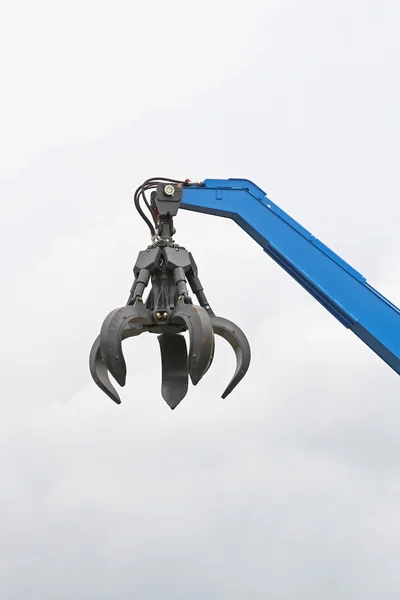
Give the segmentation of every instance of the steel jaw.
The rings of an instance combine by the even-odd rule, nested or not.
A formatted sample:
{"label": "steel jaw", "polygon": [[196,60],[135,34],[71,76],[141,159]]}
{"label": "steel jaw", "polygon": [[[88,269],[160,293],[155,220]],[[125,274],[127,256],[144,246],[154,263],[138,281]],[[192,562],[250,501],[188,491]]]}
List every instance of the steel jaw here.
{"label": "steel jaw", "polygon": [[[145,332],[158,334],[162,370],[161,391],[162,396],[171,409],[175,409],[188,392],[189,376],[193,385],[197,385],[209,369],[213,361],[215,346],[215,334],[221,336],[231,345],[236,355],[236,371],[221,397],[226,398],[244,377],[250,365],[251,351],[247,338],[239,327],[227,319],[215,315],[208,302],[198,276],[197,267],[191,253],[174,243],[172,239],[172,219],[165,219],[162,223],[164,236],[153,240],[153,244],[139,254],[133,270],[135,279],[126,305],[110,312],[105,319],[90,352],[89,363],[90,372],[96,385],[117,404],[122,403],[119,395],[111,381],[109,375],[122,387],[126,385],[127,368],[122,349],[122,342],[128,338],[138,336]],[[188,283],[200,304],[194,305],[188,290]],[[145,301],[142,296],[151,279],[151,287]],[[189,349],[183,335],[186,331],[189,337]],[[170,225],[170,235],[165,235],[166,223]]]}

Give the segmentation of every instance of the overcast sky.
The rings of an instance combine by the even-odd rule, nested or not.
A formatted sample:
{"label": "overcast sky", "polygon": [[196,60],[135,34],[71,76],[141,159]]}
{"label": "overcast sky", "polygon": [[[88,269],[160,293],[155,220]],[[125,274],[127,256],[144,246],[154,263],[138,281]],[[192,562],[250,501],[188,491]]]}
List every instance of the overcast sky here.
{"label": "overcast sky", "polygon": [[234,369],[234,354],[218,339],[213,367],[173,413],[162,400],[160,392],[160,360],[157,340],[145,335],[126,343],[128,378],[118,407],[91,382],[87,355],[106,313],[127,301],[136,254],[149,243],[147,230],[132,208],[132,192],[145,178],[159,175],[182,178],[247,177],[268,192],[269,197],[362,273],[380,291],[400,306],[398,234],[400,215],[398,164],[400,159],[399,4],[394,1],[320,0],[123,1],[83,0],[65,3],[16,1],[3,5],[0,21],[0,164],[2,277],[1,282],[1,392],[0,597],[6,600],[267,600],[398,600],[400,592],[400,381],[397,375],[311,298],[231,221],[180,211],[176,240],[194,253],[204,287],[216,313],[238,322],[252,345],[253,363],[241,385],[224,401],[220,397]]}

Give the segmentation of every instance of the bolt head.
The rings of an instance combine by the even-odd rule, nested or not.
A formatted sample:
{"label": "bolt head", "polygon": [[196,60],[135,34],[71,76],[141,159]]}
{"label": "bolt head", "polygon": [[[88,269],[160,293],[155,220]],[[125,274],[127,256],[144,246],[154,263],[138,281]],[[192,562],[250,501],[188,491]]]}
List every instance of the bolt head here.
{"label": "bolt head", "polygon": [[164,188],[164,193],[169,196],[173,196],[175,192],[175,189],[173,185],[170,184],[166,184]]}
{"label": "bolt head", "polygon": [[160,320],[164,317],[163,316],[161,312],[157,312],[156,314],[156,318],[159,320]]}

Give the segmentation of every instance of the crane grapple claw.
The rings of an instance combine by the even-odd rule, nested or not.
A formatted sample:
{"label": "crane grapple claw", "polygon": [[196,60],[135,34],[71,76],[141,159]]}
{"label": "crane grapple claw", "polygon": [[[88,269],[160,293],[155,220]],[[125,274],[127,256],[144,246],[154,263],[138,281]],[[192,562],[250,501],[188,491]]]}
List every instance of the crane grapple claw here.
{"label": "crane grapple claw", "polygon": [[211,315],[210,318],[214,333],[222,337],[230,344],[234,351],[236,356],[236,370],[231,380],[222,395],[223,399],[227,397],[243,378],[246,374],[250,364],[251,358],[251,351],[249,343],[243,331],[236,325],[227,319],[215,315]]}
{"label": "crane grapple claw", "polygon": [[127,306],[114,310],[106,317],[101,328],[100,335],[100,349],[102,358],[107,368],[121,387],[125,386],[127,370],[125,361],[122,350],[122,341],[124,338],[124,331],[129,331],[130,325],[140,325],[139,334],[153,324],[149,312],[141,302],[137,302],[132,306]]}
{"label": "crane grapple claw", "polygon": [[[176,213],[180,202],[179,186],[170,183],[161,190],[157,186],[157,192],[151,205],[157,217],[157,235],[153,235],[151,246],[140,252],[133,270],[135,278],[126,305],[110,312],[105,319],[90,352],[89,365],[91,375],[97,386],[117,404],[121,403],[119,395],[109,378],[109,373],[122,388],[126,384],[127,368],[122,348],[122,341],[146,332],[158,334],[162,371],[161,392],[162,396],[171,409],[175,409],[187,393],[189,377],[193,385],[197,385],[207,372],[213,361],[215,345],[214,334],[222,336],[235,351],[237,364],[234,375],[221,397],[225,398],[236,387],[248,370],[251,356],[249,343],[243,331],[231,321],[215,315],[208,302],[198,276],[196,264],[191,253],[176,244],[172,239],[173,227],[172,218]],[[188,290],[188,283],[200,304],[194,305]],[[143,295],[151,280],[151,286],[145,301]],[[189,335],[189,350],[183,335],[184,331]]]}
{"label": "crane grapple claw", "polygon": [[176,408],[188,391],[188,363],[187,348],[185,338],[180,334],[170,334],[166,333],[158,336],[158,340],[161,352],[162,370],[162,383],[161,392],[163,398],[172,410]]}
{"label": "crane grapple claw", "polygon": [[[108,371],[105,361],[104,361],[101,353],[100,338],[100,334],[94,342],[90,353],[89,362],[90,373],[91,373],[93,379],[100,389],[110,397],[115,403],[120,404],[121,402],[118,392],[116,391],[109,378]],[[143,328],[140,326],[130,325],[124,329],[122,339],[126,339],[129,337],[137,336],[143,332]]]}
{"label": "crane grapple claw", "polygon": [[189,347],[188,368],[189,374],[193,385],[197,385],[209,368],[212,362],[214,353],[214,332],[209,315],[205,309],[200,306],[189,305],[180,300],[174,312],[171,322],[175,324],[183,323],[188,330],[190,343]]}
{"label": "crane grapple claw", "polygon": [[120,404],[121,402],[119,395],[109,379],[107,368],[102,358],[100,348],[100,336],[98,336],[93,344],[90,354],[89,363],[90,372],[93,379],[100,389],[110,397],[115,403]]}

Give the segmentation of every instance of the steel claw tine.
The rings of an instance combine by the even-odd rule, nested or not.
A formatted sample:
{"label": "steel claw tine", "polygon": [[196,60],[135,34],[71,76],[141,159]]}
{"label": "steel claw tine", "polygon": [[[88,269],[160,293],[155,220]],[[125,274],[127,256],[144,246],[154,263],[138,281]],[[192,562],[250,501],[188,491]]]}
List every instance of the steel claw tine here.
{"label": "steel claw tine", "polygon": [[91,350],[89,360],[89,366],[92,377],[98,387],[116,403],[120,405],[121,401],[119,395],[113,385],[112,385],[108,375],[108,371],[102,359],[100,348],[100,334],[96,339]]}
{"label": "steel claw tine", "polygon": [[237,364],[235,372],[233,377],[222,395],[222,398],[226,398],[244,377],[249,367],[251,358],[251,351],[249,343],[243,331],[234,323],[224,318],[213,315],[210,315],[210,318],[214,333],[224,338],[231,346],[235,350]]}
{"label": "steel claw tine", "polygon": [[127,370],[125,361],[122,350],[122,341],[124,338],[124,330],[131,325],[142,325],[141,331],[146,330],[146,326],[152,325],[150,313],[141,302],[137,302],[132,306],[125,306],[111,312],[104,321],[100,333],[100,349],[102,358],[107,368],[121,387],[125,386]]}
{"label": "steel claw tine", "polygon": [[184,337],[179,334],[170,334],[166,333],[158,336],[158,341],[160,346],[162,366],[162,386],[161,388],[162,396],[171,409],[175,409],[187,393],[188,387],[188,360],[186,342]]}
{"label": "steel claw tine", "polygon": [[[89,363],[90,372],[94,381],[102,391],[112,399],[116,403],[120,405],[121,401],[118,393],[110,381],[107,368],[102,358],[100,347],[100,334],[95,341],[90,352]],[[141,334],[143,331],[143,327],[131,325],[126,329],[124,330],[123,339]]]}
{"label": "steel claw tine", "polygon": [[193,385],[197,385],[209,368],[212,362],[214,353],[214,334],[209,315],[205,309],[199,306],[184,303],[183,300],[179,300],[178,304],[173,314],[171,321],[173,324],[182,320],[188,329],[190,342],[189,347],[188,370]]}

